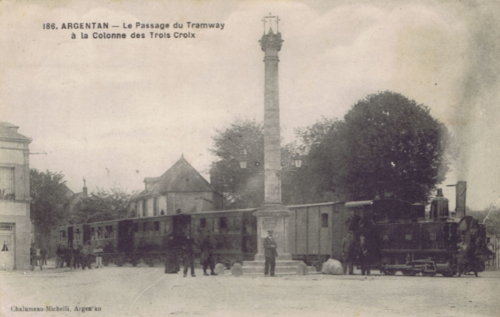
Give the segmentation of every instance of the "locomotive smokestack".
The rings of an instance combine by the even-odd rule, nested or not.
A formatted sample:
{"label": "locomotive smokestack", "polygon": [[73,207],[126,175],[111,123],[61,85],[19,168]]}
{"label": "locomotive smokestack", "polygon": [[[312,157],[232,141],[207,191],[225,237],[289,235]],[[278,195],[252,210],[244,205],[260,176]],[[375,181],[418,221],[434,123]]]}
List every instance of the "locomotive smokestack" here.
{"label": "locomotive smokestack", "polygon": [[466,181],[459,181],[456,185],[456,217],[461,218],[466,216],[466,195],[467,185]]}

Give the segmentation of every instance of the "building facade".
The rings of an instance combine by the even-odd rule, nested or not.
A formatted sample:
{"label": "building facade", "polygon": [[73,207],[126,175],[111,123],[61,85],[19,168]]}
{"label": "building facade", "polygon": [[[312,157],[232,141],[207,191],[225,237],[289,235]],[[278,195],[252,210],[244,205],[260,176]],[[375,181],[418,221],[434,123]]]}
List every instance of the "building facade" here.
{"label": "building facade", "polygon": [[17,133],[18,127],[12,124],[5,122],[0,122],[0,241],[2,245],[0,253],[0,269],[5,270],[22,269],[28,269],[30,264],[30,246],[32,241],[31,232],[30,209],[30,180],[29,157],[29,146],[31,139]]}
{"label": "building facade", "polygon": [[159,177],[148,177],[144,179],[145,189],[140,193],[131,199],[129,210],[129,217],[133,218],[138,217],[144,217],[160,215],[170,215],[182,213],[219,209],[221,198],[213,189],[209,183],[187,161],[184,157],[181,157],[172,167]]}

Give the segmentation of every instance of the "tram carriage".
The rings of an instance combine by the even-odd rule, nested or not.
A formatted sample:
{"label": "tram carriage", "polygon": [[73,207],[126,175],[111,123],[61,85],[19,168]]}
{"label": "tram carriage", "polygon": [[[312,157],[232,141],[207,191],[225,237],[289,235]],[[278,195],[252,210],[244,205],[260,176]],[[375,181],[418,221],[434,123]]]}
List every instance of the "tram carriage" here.
{"label": "tram carriage", "polygon": [[[164,255],[161,251],[169,234],[180,235],[188,230],[195,240],[200,240],[203,233],[211,234],[216,242],[215,251],[216,261],[229,265],[235,262],[252,261],[257,251],[257,218],[252,214],[258,210],[253,209],[206,211],[173,215],[163,215],[65,226],[60,228],[61,243],[69,247],[89,243],[94,247],[100,244],[105,250],[104,262],[113,261],[120,265],[127,261],[136,264],[140,258],[152,264],[155,260],[161,261]],[[289,206],[290,211],[288,239],[293,259],[303,260],[310,265],[318,265],[330,258],[339,258],[341,254],[340,248],[341,240],[346,231],[344,224],[347,217],[343,203],[324,203],[320,204]],[[106,235],[101,234],[106,231]]]}

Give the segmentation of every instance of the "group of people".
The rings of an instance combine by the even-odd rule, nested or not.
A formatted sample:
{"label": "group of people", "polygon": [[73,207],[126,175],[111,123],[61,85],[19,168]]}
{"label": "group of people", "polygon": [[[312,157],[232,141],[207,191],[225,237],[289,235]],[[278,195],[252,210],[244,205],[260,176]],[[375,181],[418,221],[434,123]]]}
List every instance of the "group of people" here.
{"label": "group of people", "polygon": [[356,260],[360,267],[362,275],[370,275],[370,261],[371,251],[364,234],[359,235],[359,240],[355,239],[351,230],[346,235],[346,236],[342,241],[342,246],[341,246],[343,261],[343,268],[344,274],[354,275],[354,265]]}
{"label": "group of people", "polygon": [[43,270],[43,265],[47,265],[47,252],[46,248],[36,249],[34,244],[32,244],[30,250],[30,269],[33,271],[36,266],[40,266],[40,270]]}
{"label": "group of people", "polygon": [[59,245],[56,251],[56,268],[60,268],[64,267],[65,262],[67,267],[73,269],[82,268],[83,270],[87,268],[91,269],[92,268],[91,264],[95,258],[96,264],[96,268],[102,268],[102,258],[103,248],[98,244],[96,248],[92,248],[90,243],[88,242],[84,245],[74,245],[73,248],[67,248],[61,245]]}
{"label": "group of people", "polygon": [[[186,277],[189,269],[192,277],[195,277],[194,264],[195,255],[194,255],[196,244],[192,236],[187,232],[180,236],[176,236],[173,234],[168,235],[168,240],[166,244],[165,273],[170,274],[177,274],[180,270],[179,259],[183,265],[183,276]],[[216,246],[215,240],[213,236],[205,232],[198,246],[201,252],[201,262],[203,266],[203,271],[205,276],[213,275],[217,275],[214,270],[215,268],[215,258],[214,253]],[[206,271],[210,268],[210,274]]]}
{"label": "group of people", "polygon": [[[203,267],[204,276],[217,275],[215,272],[215,258],[216,242],[213,236],[204,231],[202,237],[197,244],[189,233],[189,231],[180,236],[172,234],[168,235],[168,240],[165,246],[166,251],[165,264],[165,274],[177,274],[180,270],[179,261],[183,266],[183,276],[186,277],[189,269],[192,277],[195,277],[194,264],[194,255],[195,247],[199,248],[201,252],[200,261]],[[273,230],[268,230],[268,236],[263,241],[265,253],[265,270],[264,274],[267,276],[275,276],[276,257],[279,255],[276,250],[277,245],[273,237]],[[207,272],[210,268],[210,273]]]}

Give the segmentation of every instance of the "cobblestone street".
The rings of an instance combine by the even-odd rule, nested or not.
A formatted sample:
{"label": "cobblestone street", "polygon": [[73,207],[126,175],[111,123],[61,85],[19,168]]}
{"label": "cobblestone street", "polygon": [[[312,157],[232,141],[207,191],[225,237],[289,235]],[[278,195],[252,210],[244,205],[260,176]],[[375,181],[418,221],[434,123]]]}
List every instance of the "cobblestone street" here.
{"label": "cobblestone street", "polygon": [[[317,274],[305,276],[252,277],[248,276],[232,277],[227,270],[225,276],[204,276],[201,269],[196,270],[197,276],[183,278],[181,274],[166,275],[160,267],[107,267],[89,270],[49,269],[24,272],[2,272],[0,276],[1,316],[169,316],[302,316],[309,313],[322,316],[499,316],[500,271],[481,272],[479,279],[471,275],[459,278],[430,277],[380,276],[337,276]],[[19,310],[39,307],[43,312],[28,312]],[[47,306],[51,306],[53,311],[47,311]]]}

